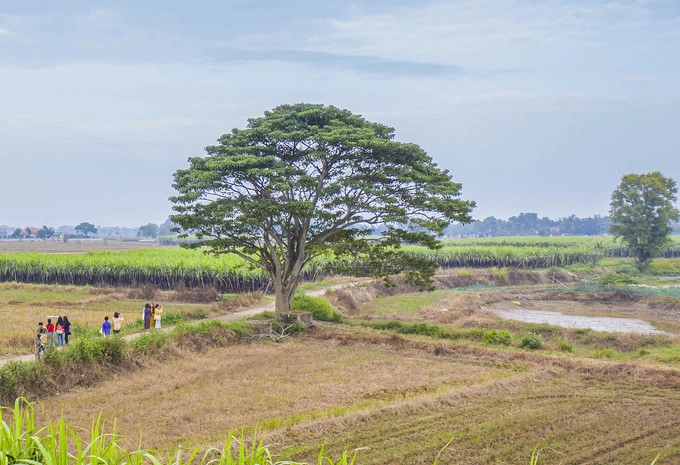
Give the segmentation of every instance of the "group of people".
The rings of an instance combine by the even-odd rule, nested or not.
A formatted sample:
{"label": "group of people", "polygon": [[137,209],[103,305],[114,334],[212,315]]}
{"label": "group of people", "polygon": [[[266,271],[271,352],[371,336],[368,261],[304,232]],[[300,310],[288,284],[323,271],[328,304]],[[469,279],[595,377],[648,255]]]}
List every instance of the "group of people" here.
{"label": "group of people", "polygon": [[47,346],[61,347],[69,343],[69,335],[71,335],[71,324],[69,321],[67,316],[58,316],[56,323],[52,323],[52,318],[47,318],[47,325],[44,325],[42,321],[38,323],[38,328],[36,336],[36,347],[38,354],[39,354],[45,350]]}
{"label": "group of people", "polygon": [[150,330],[153,320],[154,329],[161,330],[161,316],[163,312],[163,307],[158,304],[151,303],[146,303],[142,313],[142,317],[144,322],[144,330]]}
{"label": "group of people", "polygon": [[104,316],[104,320],[100,329],[100,334],[105,337],[111,336],[112,331],[114,335],[115,335],[120,333],[124,319],[122,315],[118,312],[114,312],[113,322],[110,322],[108,316]]}
{"label": "group of people", "polygon": [[[38,357],[49,346],[53,346],[59,348],[69,343],[69,335],[71,335],[71,324],[66,316],[58,316],[56,323],[52,323],[52,318],[47,318],[47,325],[44,325],[42,321],[38,323],[38,328],[36,336],[36,347]],[[161,330],[161,316],[163,312],[163,308],[160,304],[146,303],[142,315],[145,330],[150,330],[152,322],[155,329]],[[124,319],[121,313],[114,311],[113,321],[109,321],[109,316],[105,316],[100,329],[100,334],[105,337],[118,334],[120,333]]]}

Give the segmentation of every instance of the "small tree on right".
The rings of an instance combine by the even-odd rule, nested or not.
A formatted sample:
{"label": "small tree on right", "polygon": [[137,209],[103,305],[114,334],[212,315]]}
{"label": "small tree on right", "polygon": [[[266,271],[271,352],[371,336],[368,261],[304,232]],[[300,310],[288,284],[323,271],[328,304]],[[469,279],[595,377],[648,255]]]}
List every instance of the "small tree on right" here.
{"label": "small tree on right", "polygon": [[610,231],[617,239],[621,239],[628,247],[637,260],[637,265],[639,269],[643,268],[648,260],[657,256],[669,243],[672,230],[671,222],[680,219],[680,212],[674,206],[678,190],[675,181],[671,178],[663,176],[660,172],[656,171],[651,173],[624,175],[620,183],[611,196],[610,211],[611,222]]}

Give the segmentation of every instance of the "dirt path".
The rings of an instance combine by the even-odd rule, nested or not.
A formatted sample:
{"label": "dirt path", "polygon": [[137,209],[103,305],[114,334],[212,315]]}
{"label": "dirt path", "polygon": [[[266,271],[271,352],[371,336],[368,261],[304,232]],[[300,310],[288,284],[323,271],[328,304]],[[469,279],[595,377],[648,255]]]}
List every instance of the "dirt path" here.
{"label": "dirt path", "polygon": [[[250,318],[265,312],[274,312],[276,303],[272,302],[263,305],[215,317],[209,318],[207,320],[215,320],[227,322]],[[4,365],[12,361],[29,362],[35,360],[35,354],[26,354],[24,355],[10,356],[0,358],[0,366]],[[329,290],[333,290],[354,285],[357,283],[348,283],[346,284],[340,284],[326,287],[307,292],[311,296],[318,296],[322,295]],[[133,333],[122,336],[126,340],[131,340],[141,336],[146,333],[143,331]],[[166,326],[161,328],[161,331],[169,331],[176,326]]]}

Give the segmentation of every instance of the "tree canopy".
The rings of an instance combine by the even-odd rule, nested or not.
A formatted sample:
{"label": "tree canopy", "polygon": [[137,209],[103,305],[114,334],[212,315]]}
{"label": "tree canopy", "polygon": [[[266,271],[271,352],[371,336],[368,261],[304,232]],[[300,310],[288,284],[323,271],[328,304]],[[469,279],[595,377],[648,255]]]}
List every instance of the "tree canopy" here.
{"label": "tree canopy", "polygon": [[91,234],[96,235],[98,231],[96,227],[92,224],[88,222],[83,222],[74,227],[75,231],[81,234],[88,236]]}
{"label": "tree canopy", "polygon": [[[394,141],[394,130],[332,106],[296,104],[276,107],[262,117],[249,119],[247,129],[234,129],[220,138],[217,145],[206,147],[207,156],[189,158],[189,168],[176,171],[173,185],[180,194],[171,198],[176,212],[171,218],[185,234],[193,233],[198,240],[192,247],[206,246],[214,253],[234,253],[269,274],[275,289],[277,314],[288,312],[302,269],[315,257],[331,253],[338,260],[344,257],[362,257],[366,272],[378,276],[404,272],[412,282],[423,286],[430,282],[435,268],[429,261],[408,258],[400,248],[402,243],[421,244],[431,248],[440,246],[437,238],[452,221],[468,223],[474,202],[460,199],[461,185],[452,181],[448,172],[438,168],[418,145]],[[383,234],[377,236],[371,233],[378,226]]]}
{"label": "tree canopy", "polygon": [[54,236],[55,232],[54,228],[48,227],[44,225],[37,233],[37,238],[44,239],[52,238]]}
{"label": "tree canopy", "polygon": [[148,224],[140,226],[138,229],[137,234],[138,237],[157,238],[159,234],[160,228],[157,224],[152,223],[148,223]]}
{"label": "tree canopy", "polygon": [[677,191],[676,183],[673,179],[663,176],[660,172],[656,171],[651,173],[639,174],[628,174],[623,176],[621,182],[612,194],[610,207],[611,225],[610,231],[616,237],[625,242],[637,260],[639,267],[643,267],[646,261],[657,256],[669,242],[669,236],[672,231],[671,221],[678,221],[679,211],[674,207]]}

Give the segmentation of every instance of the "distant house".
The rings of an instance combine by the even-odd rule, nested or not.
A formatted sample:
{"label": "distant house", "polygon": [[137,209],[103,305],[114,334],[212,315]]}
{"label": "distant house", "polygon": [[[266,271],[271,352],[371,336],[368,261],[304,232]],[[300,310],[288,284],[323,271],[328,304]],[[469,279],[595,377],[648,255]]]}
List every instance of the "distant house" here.
{"label": "distant house", "polygon": [[38,234],[39,230],[39,228],[33,227],[28,227],[24,229],[23,229],[20,234],[21,238],[36,238]]}

